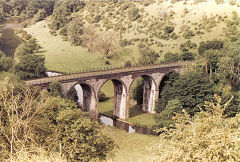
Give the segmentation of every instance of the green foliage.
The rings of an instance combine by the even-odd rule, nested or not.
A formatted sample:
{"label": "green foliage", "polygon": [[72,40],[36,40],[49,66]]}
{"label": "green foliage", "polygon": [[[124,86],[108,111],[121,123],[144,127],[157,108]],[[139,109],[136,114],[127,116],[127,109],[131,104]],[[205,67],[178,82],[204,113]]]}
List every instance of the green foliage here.
{"label": "green foliage", "polygon": [[148,48],[141,49],[140,51],[141,57],[139,59],[139,63],[143,65],[149,64],[153,64],[157,62],[159,57],[160,57],[159,54],[154,51],[154,50],[147,47]]}
{"label": "green foliage", "polygon": [[68,31],[68,35],[70,38],[71,43],[74,45],[81,45],[82,43],[83,26],[83,24],[81,18],[77,17],[75,18],[70,22],[69,21]]}
{"label": "green foliage", "polygon": [[138,19],[139,17],[140,19],[139,10],[137,7],[133,7],[129,9],[128,12],[128,16],[131,21],[134,21]]}
{"label": "green foliage", "polygon": [[132,96],[133,98],[137,103],[137,105],[139,105],[143,104],[143,80],[141,79],[142,80],[137,80],[136,86],[134,88],[132,92]]}
{"label": "green foliage", "polygon": [[46,69],[44,65],[45,63],[45,57],[39,55],[31,54],[29,55],[24,55],[20,57],[20,59],[19,63],[14,66],[15,73],[19,75],[21,79],[38,78],[44,77],[45,75]]}
{"label": "green foliage", "polygon": [[174,117],[175,123],[175,129],[170,129],[162,128],[157,131],[163,133],[159,136],[160,142],[152,147],[155,157],[154,161],[193,161],[193,159],[197,161],[217,161],[238,161],[240,158],[240,142],[238,138],[239,137],[240,121],[240,116],[239,115],[233,118],[224,118],[223,113],[227,108],[227,107],[231,101],[231,99],[225,103],[222,103],[220,98],[217,95],[216,98],[217,102],[207,102],[204,106],[207,111],[202,110],[193,117],[191,118],[189,114],[185,110],[183,114],[178,114]]}
{"label": "green foliage", "polygon": [[162,127],[168,127],[175,123],[174,122],[172,119],[175,114],[175,113],[179,113],[181,112],[183,108],[179,100],[177,99],[172,99],[174,100],[169,100],[167,104],[165,109],[161,112],[155,115],[154,118],[159,128]]}
{"label": "green foliage", "polygon": [[192,52],[186,51],[187,52],[183,52],[180,56],[180,59],[186,61],[191,61],[195,59],[194,54]]}
{"label": "green foliage", "polygon": [[97,101],[102,102],[103,102],[107,100],[108,99],[104,92],[100,91],[99,94],[99,100]]}
{"label": "green foliage", "polygon": [[195,36],[194,32],[191,30],[186,31],[183,35],[184,38],[186,39],[190,39],[194,36]]}
{"label": "green foliage", "polygon": [[50,84],[49,86],[50,90],[50,94],[55,97],[60,96],[61,96],[62,92],[62,87],[60,83],[56,81],[55,81],[51,83]]}
{"label": "green foliage", "polygon": [[20,44],[16,49],[14,56],[15,54],[15,56],[19,56],[20,57],[25,55],[32,54],[39,49],[39,46],[37,44],[35,39],[31,39],[29,40],[25,43]]}
{"label": "green foliage", "polygon": [[174,62],[179,61],[179,57],[178,53],[167,52],[164,56],[164,57],[163,61],[166,62]]}
{"label": "green foliage", "polygon": [[213,49],[214,50],[221,50],[223,48],[224,42],[220,40],[216,40],[215,38],[215,40],[204,42],[200,42],[199,46],[198,51],[200,55],[204,53],[205,50]]}
{"label": "green foliage", "polygon": [[131,41],[127,40],[128,39],[124,39],[120,41],[120,46],[123,47],[127,46],[132,44]]}
{"label": "green foliage", "polygon": [[45,10],[46,9],[41,9],[39,10],[38,10],[37,14],[34,15],[34,21],[36,22],[41,21],[45,18],[47,14]]}
{"label": "green foliage", "polygon": [[181,44],[179,49],[182,51],[189,51],[190,49],[194,49],[198,46],[197,45],[196,43],[192,43],[191,40],[190,40],[186,41],[186,42]]}
{"label": "green foliage", "polygon": [[71,13],[77,12],[81,9],[84,8],[85,4],[83,1],[79,0],[72,1],[66,0],[61,0],[63,1],[58,1],[55,3],[54,10],[52,16],[52,21],[50,25],[51,29],[56,30],[60,29],[61,28],[66,26],[70,20],[70,17]]}
{"label": "green foliage", "polygon": [[131,60],[130,62],[129,60],[124,63],[124,67],[128,67],[132,66]]}
{"label": "green foliage", "polygon": [[36,89],[31,89],[20,82],[19,80],[6,78],[3,82],[0,82],[0,106],[1,104],[0,115],[1,122],[0,129],[0,152],[1,154],[0,161],[15,159],[15,153],[21,153],[22,150],[26,151],[26,156],[37,155],[39,152],[31,148],[40,147],[50,153],[60,152],[61,156],[71,161],[88,161],[105,160],[108,155],[112,155],[111,153],[115,146],[112,140],[100,133],[100,129],[98,124],[90,119],[87,114],[82,112],[74,102],[58,97],[51,97],[47,91],[41,91],[40,96]]}
{"label": "green foliage", "polygon": [[12,67],[13,63],[12,58],[10,57],[6,57],[6,56],[1,50],[0,52],[0,71],[7,71]]}
{"label": "green foliage", "polygon": [[209,81],[209,77],[207,75],[200,71],[193,71],[186,74],[180,76],[180,78],[176,80],[173,84],[173,86],[169,89],[169,93],[172,99],[177,98],[178,98],[181,103],[183,107],[188,113],[192,115],[198,111],[198,110],[197,106],[201,106],[204,102],[210,99],[213,93],[213,84]]}
{"label": "green foliage", "polygon": [[70,110],[67,109],[61,112],[60,112],[58,118],[57,116],[57,121],[59,125],[59,134],[58,139],[60,139],[63,146],[62,150],[64,155],[70,160],[82,161],[97,160],[101,160],[106,159],[106,155],[107,156],[109,151],[113,150],[114,146],[113,141],[109,138],[100,133],[99,128],[96,123],[93,122],[89,119],[83,116],[82,112],[78,109]]}
{"label": "green foliage", "polygon": [[177,79],[178,81],[179,75],[179,74],[175,72],[170,72],[170,73],[164,76],[161,82],[159,89],[159,101],[157,105],[155,107],[155,111],[158,113],[162,112],[166,107],[168,101],[174,99],[171,94],[169,90],[173,85],[173,84]]}
{"label": "green foliage", "polygon": [[172,33],[174,31],[174,27],[172,26],[166,26],[164,29],[165,33],[168,34]]}

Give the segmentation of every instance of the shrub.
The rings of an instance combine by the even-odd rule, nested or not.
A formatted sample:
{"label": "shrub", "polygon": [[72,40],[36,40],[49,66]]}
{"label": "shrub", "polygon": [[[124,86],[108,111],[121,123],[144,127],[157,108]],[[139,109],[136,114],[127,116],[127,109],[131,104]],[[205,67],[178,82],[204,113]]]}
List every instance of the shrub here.
{"label": "shrub", "polygon": [[164,60],[162,61],[167,62],[175,62],[179,60],[179,56],[178,53],[167,52],[164,56]]}
{"label": "shrub", "polygon": [[183,35],[184,38],[186,39],[190,39],[194,36],[195,36],[194,32],[191,30],[186,31]]}
{"label": "shrub", "polygon": [[174,27],[172,26],[166,26],[164,29],[165,33],[168,34],[173,32],[174,31]]}
{"label": "shrub", "polygon": [[136,20],[140,17],[139,13],[139,9],[135,7],[131,8],[130,8],[128,12],[128,16],[131,21],[135,21]]}
{"label": "shrub", "polygon": [[59,82],[55,81],[49,84],[51,85],[49,86],[50,90],[50,94],[55,97],[60,96],[61,96],[62,88],[61,84]]}
{"label": "shrub", "polygon": [[127,60],[129,61],[127,61],[124,63],[124,67],[130,67],[131,65],[131,61]]}
{"label": "shrub", "polygon": [[107,100],[108,99],[105,94],[104,92],[100,91],[99,94],[99,102],[103,102]]}
{"label": "shrub", "polygon": [[185,61],[189,60],[188,61],[194,60],[194,54],[192,52],[186,51],[187,52],[183,52],[180,56],[180,59]]}
{"label": "shrub", "polygon": [[123,47],[128,46],[126,45],[131,45],[132,44],[131,41],[127,40],[128,39],[124,39],[120,41],[120,46]]}

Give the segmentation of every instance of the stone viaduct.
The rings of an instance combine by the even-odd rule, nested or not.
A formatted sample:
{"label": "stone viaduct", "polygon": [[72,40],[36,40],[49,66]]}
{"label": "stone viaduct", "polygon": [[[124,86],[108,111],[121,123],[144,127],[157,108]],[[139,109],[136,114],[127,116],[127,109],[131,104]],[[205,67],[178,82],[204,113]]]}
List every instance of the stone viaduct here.
{"label": "stone viaduct", "polygon": [[81,85],[83,92],[83,100],[82,107],[83,111],[89,112],[91,119],[98,119],[98,95],[101,88],[107,81],[111,80],[114,86],[114,110],[113,115],[121,119],[127,119],[129,116],[129,110],[130,88],[134,80],[139,77],[143,77],[143,104],[142,108],[144,112],[154,113],[155,102],[159,99],[159,88],[162,78],[169,73],[174,71],[180,73],[186,70],[190,64],[189,62],[179,62],[181,63],[160,64],[154,65],[150,65],[138,66],[106,70],[87,72],[75,74],[64,75],[52,77],[30,80],[26,81],[26,84],[30,86],[38,86],[42,88],[48,89],[51,82],[56,81],[60,82],[62,86],[62,90],[63,96],[67,96],[69,91],[76,85],[79,84]]}

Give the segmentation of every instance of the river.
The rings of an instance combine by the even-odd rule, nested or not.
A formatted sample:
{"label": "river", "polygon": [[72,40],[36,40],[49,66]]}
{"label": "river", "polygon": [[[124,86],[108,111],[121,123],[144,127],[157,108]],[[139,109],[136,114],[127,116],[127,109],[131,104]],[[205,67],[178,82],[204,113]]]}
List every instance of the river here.
{"label": "river", "polygon": [[15,50],[22,41],[22,39],[15,34],[15,29],[17,29],[19,27],[20,23],[18,22],[6,22],[8,23],[1,24],[0,27],[0,50],[6,54],[8,56],[12,57],[14,56]]}

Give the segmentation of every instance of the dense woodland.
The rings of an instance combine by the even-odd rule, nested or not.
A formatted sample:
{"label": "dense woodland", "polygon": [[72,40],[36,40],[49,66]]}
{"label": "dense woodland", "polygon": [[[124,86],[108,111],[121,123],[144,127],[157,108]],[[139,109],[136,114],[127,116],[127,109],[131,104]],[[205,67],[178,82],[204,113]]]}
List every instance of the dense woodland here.
{"label": "dense woodland", "polygon": [[[134,60],[124,60],[124,66],[141,65],[182,61],[192,61],[194,66],[182,75],[172,72],[164,77],[159,90],[159,101],[156,105],[154,118],[157,124],[152,127],[153,133],[161,138],[161,143],[157,143],[152,149],[154,153],[154,160],[164,161],[168,160],[195,161],[236,161],[240,160],[239,135],[240,123],[239,118],[240,104],[240,18],[237,12],[233,11],[230,17],[216,16],[204,17],[196,24],[187,25],[177,29],[174,19],[174,11],[162,11],[157,18],[148,19],[149,15],[145,13],[143,8],[151,5],[151,1],[138,2],[117,0],[106,2],[97,2],[76,0],[72,1],[66,0],[47,1],[43,0],[0,0],[0,23],[16,19],[21,19],[23,28],[43,20],[47,20],[51,35],[60,35],[62,40],[69,41],[74,46],[81,46],[88,49],[88,51],[102,54],[107,66],[111,60],[111,56],[117,53],[119,49],[136,46],[140,57]],[[18,61],[0,51],[0,71],[7,71],[12,74],[0,82],[0,161],[8,159],[17,160],[26,154],[30,159],[41,152],[49,158],[58,158],[62,161],[75,161],[104,160],[114,156],[114,151],[117,147],[113,140],[101,133],[99,124],[89,119],[88,115],[80,110],[74,101],[61,98],[61,89],[59,83],[51,83],[50,92],[24,86],[23,79],[46,77],[45,56],[37,54],[41,48],[36,39],[25,31],[21,29],[16,32],[22,36],[23,42],[16,48],[14,56]],[[220,22],[224,22],[226,26],[224,34],[221,38],[205,40],[198,43],[192,42],[193,37],[210,33]],[[142,104],[143,94],[143,83],[139,81],[132,94],[132,98],[138,105]],[[163,53],[162,49],[165,45],[161,42],[178,40],[180,43],[174,50]],[[105,100],[105,95],[101,94],[100,102]],[[127,38],[129,33],[135,33],[133,37]],[[230,1],[231,5],[237,5],[236,1]],[[186,7],[183,16],[189,12]],[[173,4],[179,2],[171,0]],[[222,0],[216,2],[222,4]]]}

